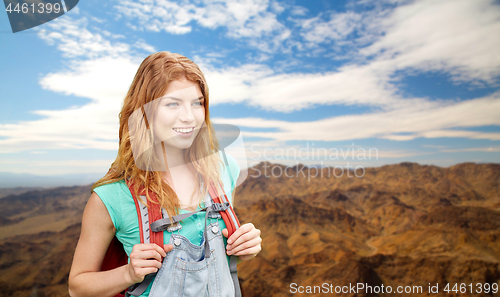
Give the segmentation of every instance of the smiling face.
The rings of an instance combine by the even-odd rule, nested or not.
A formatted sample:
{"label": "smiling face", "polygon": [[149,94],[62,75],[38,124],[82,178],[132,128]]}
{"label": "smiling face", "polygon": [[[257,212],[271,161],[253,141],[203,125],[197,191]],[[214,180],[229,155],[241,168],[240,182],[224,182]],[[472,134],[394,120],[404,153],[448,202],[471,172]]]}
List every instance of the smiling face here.
{"label": "smiling face", "polygon": [[166,150],[175,153],[176,150],[181,150],[189,148],[203,125],[205,120],[204,98],[198,83],[187,80],[184,76],[179,79],[170,82],[164,96],[154,100],[159,100],[158,104],[156,107],[153,125],[157,142],[163,141]]}

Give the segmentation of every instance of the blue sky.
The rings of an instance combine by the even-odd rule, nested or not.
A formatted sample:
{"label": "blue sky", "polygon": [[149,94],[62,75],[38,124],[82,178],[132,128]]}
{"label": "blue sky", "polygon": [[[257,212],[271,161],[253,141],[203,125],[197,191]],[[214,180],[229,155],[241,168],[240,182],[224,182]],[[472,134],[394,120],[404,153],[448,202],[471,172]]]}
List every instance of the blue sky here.
{"label": "blue sky", "polygon": [[[125,94],[141,61],[152,52],[167,51],[180,53],[195,61],[203,70],[210,86],[211,114],[214,122],[240,126],[247,151],[247,164],[251,166],[263,160],[287,165],[312,164],[373,167],[407,161],[446,167],[463,162],[498,163],[500,158],[500,6],[498,2],[486,0],[433,0],[411,1],[388,0],[318,1],[155,1],[106,1],[86,0],[58,19],[16,34],[11,33],[6,13],[0,13],[0,171],[44,175],[80,173],[105,173],[116,156],[118,145],[118,115]],[[344,158],[340,152],[370,150],[376,149],[377,156]],[[324,148],[327,154],[319,155],[313,149]],[[302,149],[301,159],[296,155]]]}

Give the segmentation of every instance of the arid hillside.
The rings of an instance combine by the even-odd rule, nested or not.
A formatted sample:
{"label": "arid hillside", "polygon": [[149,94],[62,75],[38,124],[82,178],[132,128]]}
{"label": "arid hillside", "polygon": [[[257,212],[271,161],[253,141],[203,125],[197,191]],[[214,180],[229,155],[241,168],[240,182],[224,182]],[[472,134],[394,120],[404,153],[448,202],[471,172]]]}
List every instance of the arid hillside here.
{"label": "arid hillside", "polygon": [[[446,168],[408,163],[367,168],[363,177],[332,174],[328,177],[327,169],[304,168],[300,165],[292,168],[277,164],[262,163],[249,170],[249,178],[237,189],[235,208],[242,223],[251,222],[262,231],[263,250],[256,258],[239,264],[239,274],[244,296],[315,296],[327,284],[331,290],[361,284],[378,288],[390,286],[394,292],[367,293],[363,291],[331,294],[337,296],[500,296],[500,291],[493,293],[492,284],[498,286],[500,278],[500,164],[486,164],[464,163]],[[0,296],[67,296],[67,278],[79,232],[82,211],[90,194],[90,185],[83,187],[65,187],[48,190],[32,191],[0,199],[0,283],[3,287]],[[397,286],[412,290],[422,288],[422,292],[396,293]],[[429,285],[438,287],[438,293],[428,293]],[[297,293],[308,289],[317,290],[315,294]],[[467,292],[460,293],[459,285],[465,284]],[[443,291],[449,282],[450,292]],[[459,288],[453,292],[453,285],[457,283]],[[478,283],[482,289],[479,294]]]}
{"label": "arid hillside", "polygon": [[[380,287],[390,285],[395,291],[398,286],[422,286],[422,293],[365,294],[364,291],[334,295],[341,296],[500,296],[500,292],[487,294],[474,287],[474,294],[443,291],[447,283],[469,284],[498,284],[500,277],[500,165],[465,163],[446,168],[406,163],[366,169],[364,177],[329,177],[325,168],[323,175],[310,168],[310,176],[318,176],[308,180],[309,173],[297,175],[301,167],[289,168],[280,165],[260,163],[238,190],[237,211],[243,222],[252,222],[263,231],[263,251],[256,259],[240,264],[240,276],[247,296],[291,296],[299,286],[321,286],[325,283],[341,287],[361,283]],[[269,173],[275,166],[281,166],[282,170],[274,169],[274,173],[287,170],[287,174],[276,177]],[[439,283],[439,293],[428,293],[429,284]],[[322,295],[297,293],[296,295]],[[266,169],[268,177],[263,176]]]}

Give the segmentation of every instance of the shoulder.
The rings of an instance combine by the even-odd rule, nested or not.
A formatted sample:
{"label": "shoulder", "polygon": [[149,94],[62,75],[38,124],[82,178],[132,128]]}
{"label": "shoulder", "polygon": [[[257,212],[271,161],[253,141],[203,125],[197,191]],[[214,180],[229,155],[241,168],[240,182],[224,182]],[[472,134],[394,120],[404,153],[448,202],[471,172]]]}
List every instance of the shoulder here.
{"label": "shoulder", "polygon": [[101,185],[92,190],[98,194],[101,193],[117,193],[114,191],[118,190],[122,191],[128,187],[123,179],[118,181],[117,181]]}
{"label": "shoulder", "polygon": [[92,190],[95,192],[105,203],[108,202],[104,200],[116,200],[123,196],[127,196],[128,189],[127,185],[124,180],[120,180],[118,181],[101,185]]}
{"label": "shoulder", "polygon": [[130,194],[130,192],[124,180],[114,182],[108,183],[97,187],[92,191],[97,194],[100,199],[104,204],[114,224],[117,229],[121,226],[122,206],[125,199],[127,199]]}

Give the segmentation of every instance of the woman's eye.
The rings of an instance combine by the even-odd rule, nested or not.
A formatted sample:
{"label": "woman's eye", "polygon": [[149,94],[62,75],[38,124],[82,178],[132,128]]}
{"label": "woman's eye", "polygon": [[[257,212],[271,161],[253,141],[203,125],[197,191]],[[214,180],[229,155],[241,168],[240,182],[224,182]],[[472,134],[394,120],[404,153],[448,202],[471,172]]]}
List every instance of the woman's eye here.
{"label": "woman's eye", "polygon": [[199,101],[200,102],[197,102],[193,103],[197,106],[201,106],[199,107],[203,106],[203,103]]}
{"label": "woman's eye", "polygon": [[170,104],[166,104],[166,106],[171,107],[177,106],[179,104],[177,103],[168,103]]}

